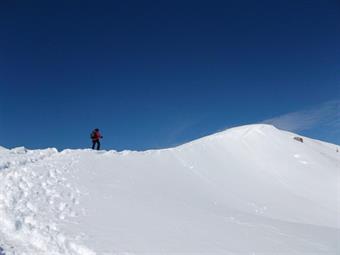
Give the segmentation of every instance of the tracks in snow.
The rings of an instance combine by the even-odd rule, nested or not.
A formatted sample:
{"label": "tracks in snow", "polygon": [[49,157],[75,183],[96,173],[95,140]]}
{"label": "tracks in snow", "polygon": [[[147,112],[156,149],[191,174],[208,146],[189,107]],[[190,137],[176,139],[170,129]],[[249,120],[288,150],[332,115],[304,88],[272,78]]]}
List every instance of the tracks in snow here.
{"label": "tracks in snow", "polygon": [[[80,213],[76,207],[79,203],[80,191],[74,188],[65,176],[72,176],[72,166],[76,162],[76,158],[72,157],[67,157],[67,153],[59,153],[54,149],[50,149],[35,151],[29,151],[22,148],[1,153],[0,162],[0,242],[7,255],[13,254],[17,255],[16,250],[25,251],[26,254],[59,254],[82,255],[95,254],[87,248],[77,244],[79,237],[66,237],[58,227],[60,222],[65,222]],[[57,157],[64,157],[63,160],[56,160]]]}

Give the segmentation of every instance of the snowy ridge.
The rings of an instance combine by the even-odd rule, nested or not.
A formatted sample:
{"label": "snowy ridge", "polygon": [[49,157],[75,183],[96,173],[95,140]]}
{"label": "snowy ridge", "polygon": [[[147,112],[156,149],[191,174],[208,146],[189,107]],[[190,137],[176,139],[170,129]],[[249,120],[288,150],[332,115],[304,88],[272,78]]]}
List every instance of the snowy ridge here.
{"label": "snowy ridge", "polygon": [[295,134],[279,130],[269,125],[249,125],[231,129],[173,148],[140,152],[130,151],[118,152],[114,151],[66,150],[58,153],[55,149],[35,150],[20,148],[9,150],[0,147],[0,245],[7,254],[70,254],[74,255],[103,254],[285,254],[322,254],[333,255],[340,254],[340,153],[335,150],[338,146],[304,137],[304,144],[293,140]]}

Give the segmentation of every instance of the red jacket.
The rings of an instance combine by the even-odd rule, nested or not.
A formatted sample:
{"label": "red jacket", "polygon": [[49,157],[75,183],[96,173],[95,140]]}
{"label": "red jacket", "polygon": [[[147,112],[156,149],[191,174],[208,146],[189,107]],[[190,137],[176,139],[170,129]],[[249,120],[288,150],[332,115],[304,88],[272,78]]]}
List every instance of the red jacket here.
{"label": "red jacket", "polygon": [[99,131],[93,131],[93,132],[91,137],[93,141],[98,141],[101,137],[102,139],[102,137]]}

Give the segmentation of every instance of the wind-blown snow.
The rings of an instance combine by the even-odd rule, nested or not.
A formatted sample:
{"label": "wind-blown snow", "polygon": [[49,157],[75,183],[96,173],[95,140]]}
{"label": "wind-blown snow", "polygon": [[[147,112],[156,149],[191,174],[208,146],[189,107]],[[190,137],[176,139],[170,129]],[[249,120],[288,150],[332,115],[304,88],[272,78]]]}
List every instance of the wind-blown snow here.
{"label": "wind-blown snow", "polygon": [[0,245],[7,254],[72,254],[76,255],[109,254],[310,254],[340,255],[340,153],[336,151],[337,146],[304,137],[304,144],[294,140],[295,134],[279,130],[270,125],[249,125],[224,131],[175,148],[140,152],[128,151],[118,152],[114,151],[68,150],[60,152],[54,149],[34,150],[19,148],[8,150],[0,147]]}

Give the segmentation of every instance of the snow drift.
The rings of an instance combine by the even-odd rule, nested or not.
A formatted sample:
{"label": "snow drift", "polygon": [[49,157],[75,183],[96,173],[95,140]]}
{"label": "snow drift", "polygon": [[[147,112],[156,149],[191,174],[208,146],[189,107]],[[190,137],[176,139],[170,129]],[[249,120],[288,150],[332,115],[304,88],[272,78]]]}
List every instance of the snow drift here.
{"label": "snow drift", "polygon": [[340,253],[340,154],[336,150],[337,146],[304,137],[304,143],[294,141],[295,134],[279,130],[270,125],[250,125],[231,129],[174,148],[141,152],[129,151],[118,152],[114,151],[66,150],[59,152],[55,149],[33,150],[18,148],[10,150],[0,147],[0,245],[7,254],[72,254],[76,255],[99,254],[297,254],[319,254],[335,255]]}

